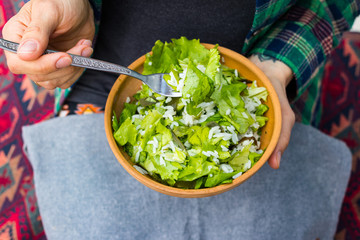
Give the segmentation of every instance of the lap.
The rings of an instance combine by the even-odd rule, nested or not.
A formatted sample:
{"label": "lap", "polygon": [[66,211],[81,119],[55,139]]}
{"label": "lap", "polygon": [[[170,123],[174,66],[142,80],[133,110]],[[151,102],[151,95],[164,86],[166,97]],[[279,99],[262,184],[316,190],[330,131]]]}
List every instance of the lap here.
{"label": "lap", "polygon": [[350,172],[351,164],[351,154],[343,143],[327,136],[309,126],[295,124],[289,146],[285,153],[279,170],[273,170],[266,164],[250,179],[235,189],[217,196],[199,199],[184,199],[167,196],[156,192],[144,186],[127,173],[120,165],[112,153],[106,139],[103,124],[103,114],[93,114],[86,116],[72,116],[54,119],[23,129],[23,136],[29,158],[33,165],[35,186],[41,215],[46,233],[49,239],[239,239],[332,239],[336,229],[337,220]]}

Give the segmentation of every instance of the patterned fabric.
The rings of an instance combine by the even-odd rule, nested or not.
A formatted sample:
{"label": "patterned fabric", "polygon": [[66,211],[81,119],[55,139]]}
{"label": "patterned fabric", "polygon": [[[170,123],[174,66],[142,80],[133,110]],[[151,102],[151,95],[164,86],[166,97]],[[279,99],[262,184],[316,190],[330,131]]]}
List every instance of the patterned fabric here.
{"label": "patterned fabric", "polygon": [[104,111],[104,107],[97,106],[93,104],[85,103],[80,103],[82,104],[66,101],[63,105],[58,115],[60,117],[65,117],[71,115],[83,115],[88,114],[103,113]]}
{"label": "patterned fabric", "polygon": [[336,238],[337,240],[354,239],[360,239],[360,102],[359,98],[360,92],[360,33],[354,33],[352,34],[347,34],[344,39],[331,55],[330,60],[326,63],[323,81],[323,88],[321,98],[324,108],[322,119],[320,123],[320,130],[347,143],[353,154],[352,172],[342,207]]}
{"label": "patterned fabric", "polygon": [[[3,53],[0,49],[0,212],[0,239],[46,239],[42,225],[35,193],[32,168],[22,149],[23,145],[21,137],[21,126],[36,123],[48,119],[53,116],[54,98],[54,93],[38,87],[29,79],[21,75],[13,75],[7,68]],[[359,91],[360,87],[358,81],[360,77],[360,33],[346,37],[332,54],[326,67],[321,95],[317,95],[307,90],[301,95],[305,99],[311,96],[318,96],[324,106],[324,110],[321,116],[320,129],[326,133],[345,141],[353,153],[353,171],[344,201],[337,232],[336,239],[360,239],[360,127],[360,112]],[[24,3],[20,0],[0,0],[0,32],[7,19],[16,13]],[[298,113],[304,113],[309,108],[303,104],[297,104]],[[335,14],[337,20],[336,24],[342,27],[344,21],[340,20],[342,14]],[[307,83],[309,89],[317,89],[312,84],[319,84],[315,81]],[[349,3],[348,12],[356,8]],[[88,107],[78,109],[87,112]],[[98,7],[101,1],[97,1]],[[337,1],[337,5],[343,1]],[[263,10],[259,6],[258,11]]]}
{"label": "patterned fabric", "polygon": [[[21,136],[21,126],[26,125],[33,124],[49,118],[53,115],[53,105],[54,97],[53,92],[44,90],[36,85],[29,79],[21,75],[13,75],[8,69],[5,62],[5,57],[2,50],[0,50],[0,212],[0,239],[8,240],[29,239],[46,239],[40,216],[35,193],[32,168],[22,149],[23,143]],[[6,20],[13,16],[23,5],[23,1],[16,1],[0,0],[0,33],[6,21]]]}

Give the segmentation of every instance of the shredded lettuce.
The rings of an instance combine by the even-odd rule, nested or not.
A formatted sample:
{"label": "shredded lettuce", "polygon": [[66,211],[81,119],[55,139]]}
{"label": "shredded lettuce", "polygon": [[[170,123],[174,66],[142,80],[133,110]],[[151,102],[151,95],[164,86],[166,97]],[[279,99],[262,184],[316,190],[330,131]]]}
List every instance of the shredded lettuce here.
{"label": "shredded lettuce", "polygon": [[145,169],[155,180],[174,187],[199,189],[212,187],[222,184],[231,183],[233,179],[251,168],[261,157],[264,151],[260,149],[260,137],[261,129],[269,119],[264,115],[268,109],[266,103],[268,92],[264,87],[258,87],[255,79],[251,81],[244,78],[237,70],[228,68],[220,63],[220,55],[217,44],[213,49],[208,50],[196,39],[192,40],[182,37],[165,43],[157,41],[152,49],[152,54],[146,54],[143,74],[170,73],[166,77],[168,84],[178,91],[182,91],[182,97],[178,98],[165,97],[153,92],[148,86],[143,85],[141,90],[134,96],[132,103],[125,103],[124,109],[118,118],[114,112],[112,125],[116,142],[128,153],[134,163]]}

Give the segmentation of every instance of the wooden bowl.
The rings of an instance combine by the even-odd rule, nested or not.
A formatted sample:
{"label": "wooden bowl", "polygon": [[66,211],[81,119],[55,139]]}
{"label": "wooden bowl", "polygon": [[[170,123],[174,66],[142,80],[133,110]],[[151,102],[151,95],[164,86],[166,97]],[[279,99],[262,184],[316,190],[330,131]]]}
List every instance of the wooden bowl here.
{"label": "wooden bowl", "polygon": [[[133,166],[134,164],[124,150],[118,146],[113,136],[112,121],[113,110],[119,116],[123,108],[127,97],[131,98],[140,88],[142,84],[141,81],[125,75],[120,76],[113,86],[108,97],[105,109],[105,129],[108,142],[116,158],[129,174],[148,187],[161,193],[177,197],[192,198],[208,197],[222,193],[238,186],[259,170],[268,159],[273,151],[278,141],[281,129],[281,112],[278,97],[271,83],[262,71],[255,65],[245,57],[233,51],[223,47],[218,47],[221,55],[225,61],[224,64],[229,67],[238,70],[239,74],[248,79],[257,81],[258,86],[263,86],[268,90],[269,96],[266,104],[270,107],[265,115],[269,120],[262,129],[261,142],[261,149],[265,149],[263,156],[246,172],[229,184],[223,184],[212,188],[194,189],[182,189],[169,186],[160,183],[154,180],[148,175],[144,175],[137,171]],[[143,64],[145,61],[145,56],[142,56],[130,65],[129,68],[141,73],[143,69]],[[215,45],[207,44],[202,44],[209,49]]]}

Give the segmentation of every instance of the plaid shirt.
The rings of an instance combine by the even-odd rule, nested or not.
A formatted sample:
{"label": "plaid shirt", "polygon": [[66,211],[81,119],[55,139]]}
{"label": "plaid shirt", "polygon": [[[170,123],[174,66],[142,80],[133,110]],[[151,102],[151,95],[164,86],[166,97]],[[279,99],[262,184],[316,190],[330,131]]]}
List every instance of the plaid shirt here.
{"label": "plaid shirt", "polygon": [[[256,0],[256,8],[255,15],[252,27],[247,36],[243,49],[243,54],[247,56],[257,53],[270,56],[283,62],[292,69],[296,83],[297,88],[296,101],[294,105],[301,113],[303,123],[317,124],[321,113],[321,104],[320,100],[322,67],[331,50],[338,45],[342,33],[350,28],[355,18],[359,13],[360,4],[358,0]],[[56,99],[56,111],[59,110],[62,102],[71,89],[63,90],[57,89],[55,93]],[[100,20],[101,0],[90,0],[93,8],[97,27]]]}

